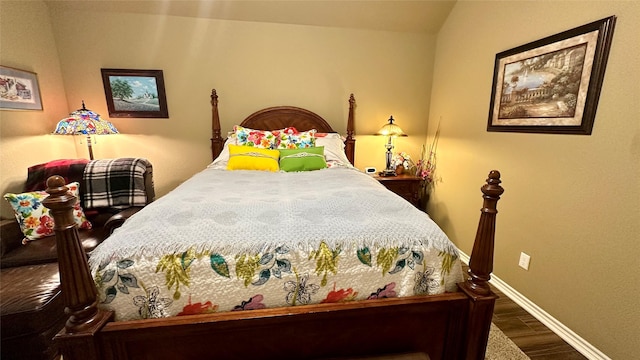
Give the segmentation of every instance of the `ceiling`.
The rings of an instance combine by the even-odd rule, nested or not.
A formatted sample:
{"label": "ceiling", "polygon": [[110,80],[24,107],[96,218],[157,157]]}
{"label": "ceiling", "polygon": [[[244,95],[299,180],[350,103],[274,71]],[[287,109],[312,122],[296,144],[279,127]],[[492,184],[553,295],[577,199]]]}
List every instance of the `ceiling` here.
{"label": "ceiling", "polygon": [[436,34],[455,4],[456,0],[248,0],[45,0],[49,7],[56,9],[72,9],[102,12],[116,12],[193,17],[201,18],[306,25],[374,30]]}

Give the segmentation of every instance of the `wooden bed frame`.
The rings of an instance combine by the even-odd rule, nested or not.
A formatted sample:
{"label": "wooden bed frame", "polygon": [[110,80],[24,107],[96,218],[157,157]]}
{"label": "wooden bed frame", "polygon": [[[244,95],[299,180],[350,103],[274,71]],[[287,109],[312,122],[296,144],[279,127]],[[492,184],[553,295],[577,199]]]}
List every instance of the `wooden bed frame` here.
{"label": "wooden bed frame", "polygon": [[[499,172],[491,171],[482,190],[484,200],[470,262],[469,279],[459,284],[459,291],[440,295],[406,297],[235,312],[218,313],[131,321],[113,322],[113,312],[100,309],[97,292],[72,216],[72,205],[76,201],[64,185],[64,179],[56,175],[47,181],[49,197],[43,202],[51,210],[55,223],[59,268],[66,313],[69,317],[65,327],[55,338],[65,360],[122,359],[281,359],[362,358],[398,354],[416,353],[427,354],[429,359],[484,359],[490,325],[496,296],[488,285],[493,264],[496,205],[503,191]],[[293,126],[302,131],[314,128],[321,132],[332,132],[331,126],[319,116],[307,110],[288,106],[265,109],[250,115],[241,125],[257,129],[274,129]],[[217,95],[214,89],[211,94],[212,114],[212,153],[215,158],[225,144],[220,132]],[[351,94],[345,151],[352,162],[354,158],[354,98]]]}

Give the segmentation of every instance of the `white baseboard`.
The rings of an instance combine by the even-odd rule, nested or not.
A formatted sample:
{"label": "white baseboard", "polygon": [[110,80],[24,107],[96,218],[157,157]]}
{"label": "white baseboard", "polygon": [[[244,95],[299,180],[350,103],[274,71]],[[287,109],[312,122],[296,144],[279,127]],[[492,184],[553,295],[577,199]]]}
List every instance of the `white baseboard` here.
{"label": "white baseboard", "polygon": [[[529,313],[548,328],[560,337],[584,356],[591,360],[612,360],[610,358],[578,335],[570,329],[520,293],[492,273],[490,283]],[[469,264],[469,256],[460,251],[460,258],[465,264]]]}

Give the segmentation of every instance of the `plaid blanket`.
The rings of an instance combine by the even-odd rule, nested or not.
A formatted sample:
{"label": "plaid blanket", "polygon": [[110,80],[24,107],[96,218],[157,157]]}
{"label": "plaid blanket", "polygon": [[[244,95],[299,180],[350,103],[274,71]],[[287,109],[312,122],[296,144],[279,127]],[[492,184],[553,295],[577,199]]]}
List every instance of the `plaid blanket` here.
{"label": "plaid blanket", "polygon": [[84,169],[89,160],[83,159],[60,159],[32,166],[28,168],[28,174],[26,183],[24,189],[25,192],[38,191],[45,190],[47,187],[46,182],[49,177],[55,175],[59,175],[64,178],[66,184],[73,182],[81,182],[82,180]]}
{"label": "plaid blanket", "polygon": [[144,180],[144,174],[147,168],[152,166],[147,159],[139,158],[119,158],[117,159],[95,160],[90,161],[86,166],[83,177],[83,183],[85,187],[85,196],[84,200],[85,208],[89,209],[106,207],[115,208],[126,208],[132,206],[144,206],[147,202]]}

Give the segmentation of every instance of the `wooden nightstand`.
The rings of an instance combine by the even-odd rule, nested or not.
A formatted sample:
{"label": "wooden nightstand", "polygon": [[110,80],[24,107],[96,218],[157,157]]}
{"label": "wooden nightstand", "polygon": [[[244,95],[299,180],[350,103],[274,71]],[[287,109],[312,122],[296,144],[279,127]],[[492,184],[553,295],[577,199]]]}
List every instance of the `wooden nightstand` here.
{"label": "wooden nightstand", "polygon": [[415,206],[419,208],[420,196],[420,190],[421,178],[413,175],[403,174],[402,175],[385,177],[374,174],[374,178],[384,185],[388,189],[407,200]]}

